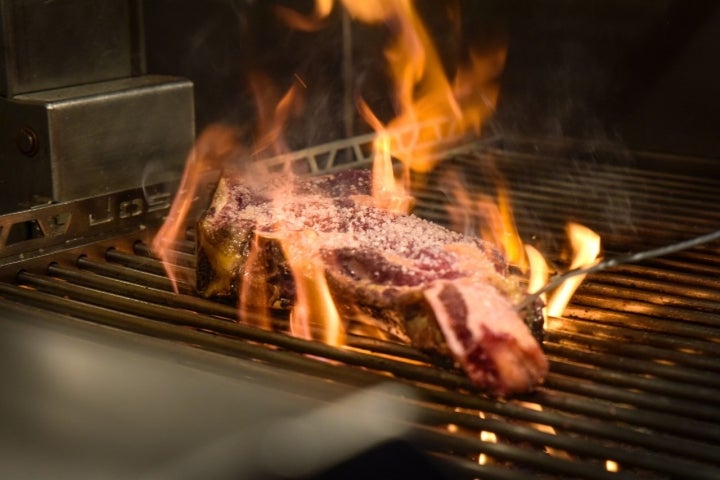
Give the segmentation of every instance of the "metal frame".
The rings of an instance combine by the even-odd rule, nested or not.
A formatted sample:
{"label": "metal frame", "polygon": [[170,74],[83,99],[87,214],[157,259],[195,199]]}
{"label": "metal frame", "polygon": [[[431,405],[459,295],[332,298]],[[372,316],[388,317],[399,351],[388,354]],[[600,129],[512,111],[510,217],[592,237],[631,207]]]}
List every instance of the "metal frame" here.
{"label": "metal frame", "polygon": [[[0,266],[18,262],[36,254],[46,254],[49,249],[60,250],[74,247],[79,243],[86,243],[159,224],[168,212],[174,192],[173,184],[157,184],[143,188],[137,188],[80,200],[45,205],[15,213],[0,215]],[[368,168],[372,162],[372,144],[377,135],[373,133],[335,141],[257,161],[269,172],[281,170],[316,175],[351,168]],[[432,145],[437,149],[439,155],[458,145],[464,137],[456,122],[446,119],[438,119],[430,122],[389,131],[398,148],[397,153],[405,153]],[[13,238],[13,229],[29,229],[25,237]],[[478,147],[477,142],[463,142],[459,149],[464,150]]]}
{"label": "metal frame", "polygon": [[[268,171],[292,171],[313,174],[329,173],[340,169],[368,167],[372,162],[372,145],[377,136],[376,132],[323,144],[261,160],[266,166]],[[395,143],[393,153],[398,155],[410,153],[415,150],[422,150],[431,146],[436,149],[439,155],[458,145],[466,136],[455,119],[438,118],[430,121],[394,129],[387,132]],[[467,149],[469,145],[477,146],[472,142],[462,142]]]}

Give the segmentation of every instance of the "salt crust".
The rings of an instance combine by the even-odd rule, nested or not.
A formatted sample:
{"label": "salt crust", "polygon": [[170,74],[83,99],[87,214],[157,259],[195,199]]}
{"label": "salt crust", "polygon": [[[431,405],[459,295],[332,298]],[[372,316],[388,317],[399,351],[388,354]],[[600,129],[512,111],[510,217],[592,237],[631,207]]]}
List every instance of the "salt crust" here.
{"label": "salt crust", "polygon": [[[318,233],[317,250],[345,248],[379,252],[390,262],[401,265],[404,274],[418,274],[426,280],[431,272],[440,277],[447,277],[448,270],[454,271],[452,276],[493,277],[497,275],[495,266],[482,249],[480,240],[450,230],[412,214],[396,214],[375,207],[369,193],[369,175],[363,174],[347,178],[331,176],[305,178],[301,181],[289,182],[286,177],[272,176],[267,181],[251,185],[230,181],[223,205],[214,205],[215,211],[209,220],[216,226],[222,224],[246,229],[249,222],[253,224],[256,231],[267,232],[312,230]],[[467,271],[468,263],[457,258],[458,252],[472,250],[472,271]],[[457,271],[461,264],[464,271]]]}

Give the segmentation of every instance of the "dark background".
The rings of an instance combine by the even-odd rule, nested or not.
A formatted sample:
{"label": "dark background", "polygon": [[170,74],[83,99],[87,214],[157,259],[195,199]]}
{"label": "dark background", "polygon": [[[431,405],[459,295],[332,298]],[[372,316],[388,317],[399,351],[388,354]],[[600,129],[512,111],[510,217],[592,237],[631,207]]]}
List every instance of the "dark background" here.
{"label": "dark background", "polygon": [[[486,127],[486,133],[516,134],[549,137],[576,137],[615,142],[630,148],[720,158],[720,90],[718,58],[720,51],[720,4],[714,1],[642,0],[586,0],[505,0],[418,0],[417,5],[435,36],[449,72],[465,57],[469,46],[482,47],[506,40],[508,53],[497,111]],[[294,149],[342,137],[348,132],[341,108],[346,88],[342,78],[342,24],[339,9],[335,8],[324,28],[316,32],[298,32],[285,27],[275,15],[275,4],[289,5],[304,13],[312,11],[311,1],[239,0],[148,0],[143,4],[148,72],[181,74],[195,81],[198,131],[216,121],[244,126],[251,142],[257,114],[247,78],[251,72],[264,71],[282,93],[294,82],[294,73],[300,75],[307,87],[303,113],[289,122],[289,142]],[[366,26],[353,23],[353,95],[360,95],[385,119],[393,116],[382,50],[388,39],[387,25]],[[370,130],[356,117],[350,128],[355,135]],[[448,19],[457,11],[461,12],[459,31]]]}

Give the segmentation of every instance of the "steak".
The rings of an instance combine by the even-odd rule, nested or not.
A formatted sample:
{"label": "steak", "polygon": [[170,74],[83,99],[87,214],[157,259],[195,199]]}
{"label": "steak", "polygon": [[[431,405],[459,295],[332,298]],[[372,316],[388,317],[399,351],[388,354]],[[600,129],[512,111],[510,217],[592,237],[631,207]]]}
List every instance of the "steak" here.
{"label": "steak", "polygon": [[530,391],[544,379],[549,366],[536,337],[542,329],[542,317],[538,317],[537,308],[520,315],[514,307],[525,293],[517,277],[508,274],[508,264],[496,248],[477,238],[463,235],[413,215],[394,213],[377,207],[371,194],[371,173],[366,170],[349,170],[324,176],[289,179],[286,175],[274,174],[262,179],[247,180],[243,175],[226,175],[221,179],[210,207],[198,223],[197,262],[197,290],[202,296],[237,301],[242,290],[244,305],[288,309],[293,305],[296,296],[294,279],[279,238],[298,232],[313,231],[310,255],[321,264],[333,299],[345,324],[361,323],[390,338],[408,343],[436,357],[449,359],[464,370],[472,381],[496,395]]}

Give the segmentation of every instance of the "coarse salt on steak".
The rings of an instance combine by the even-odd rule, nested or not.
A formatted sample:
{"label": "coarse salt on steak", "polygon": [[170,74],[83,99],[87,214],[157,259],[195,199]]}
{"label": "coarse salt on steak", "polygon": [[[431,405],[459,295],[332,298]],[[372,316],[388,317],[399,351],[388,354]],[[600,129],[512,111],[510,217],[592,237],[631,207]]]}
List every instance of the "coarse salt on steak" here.
{"label": "coarse salt on steak", "polygon": [[[547,361],[538,343],[513,305],[524,293],[518,283],[507,274],[507,265],[496,249],[476,238],[463,235],[413,215],[397,214],[378,208],[370,194],[371,179],[369,170],[351,170],[329,175],[288,180],[287,176],[273,175],[259,182],[246,180],[241,176],[227,175],[221,180],[210,208],[198,224],[198,291],[206,297],[225,297],[236,301],[241,288],[253,293],[245,303],[284,308],[291,306],[295,297],[294,280],[281,247],[274,240],[279,232],[315,231],[311,254],[323,267],[332,296],[344,320],[361,317],[374,319],[381,329],[427,352],[453,359],[475,383],[498,395],[530,390],[544,379],[548,369]],[[255,260],[248,262],[253,242],[262,238]]]}

